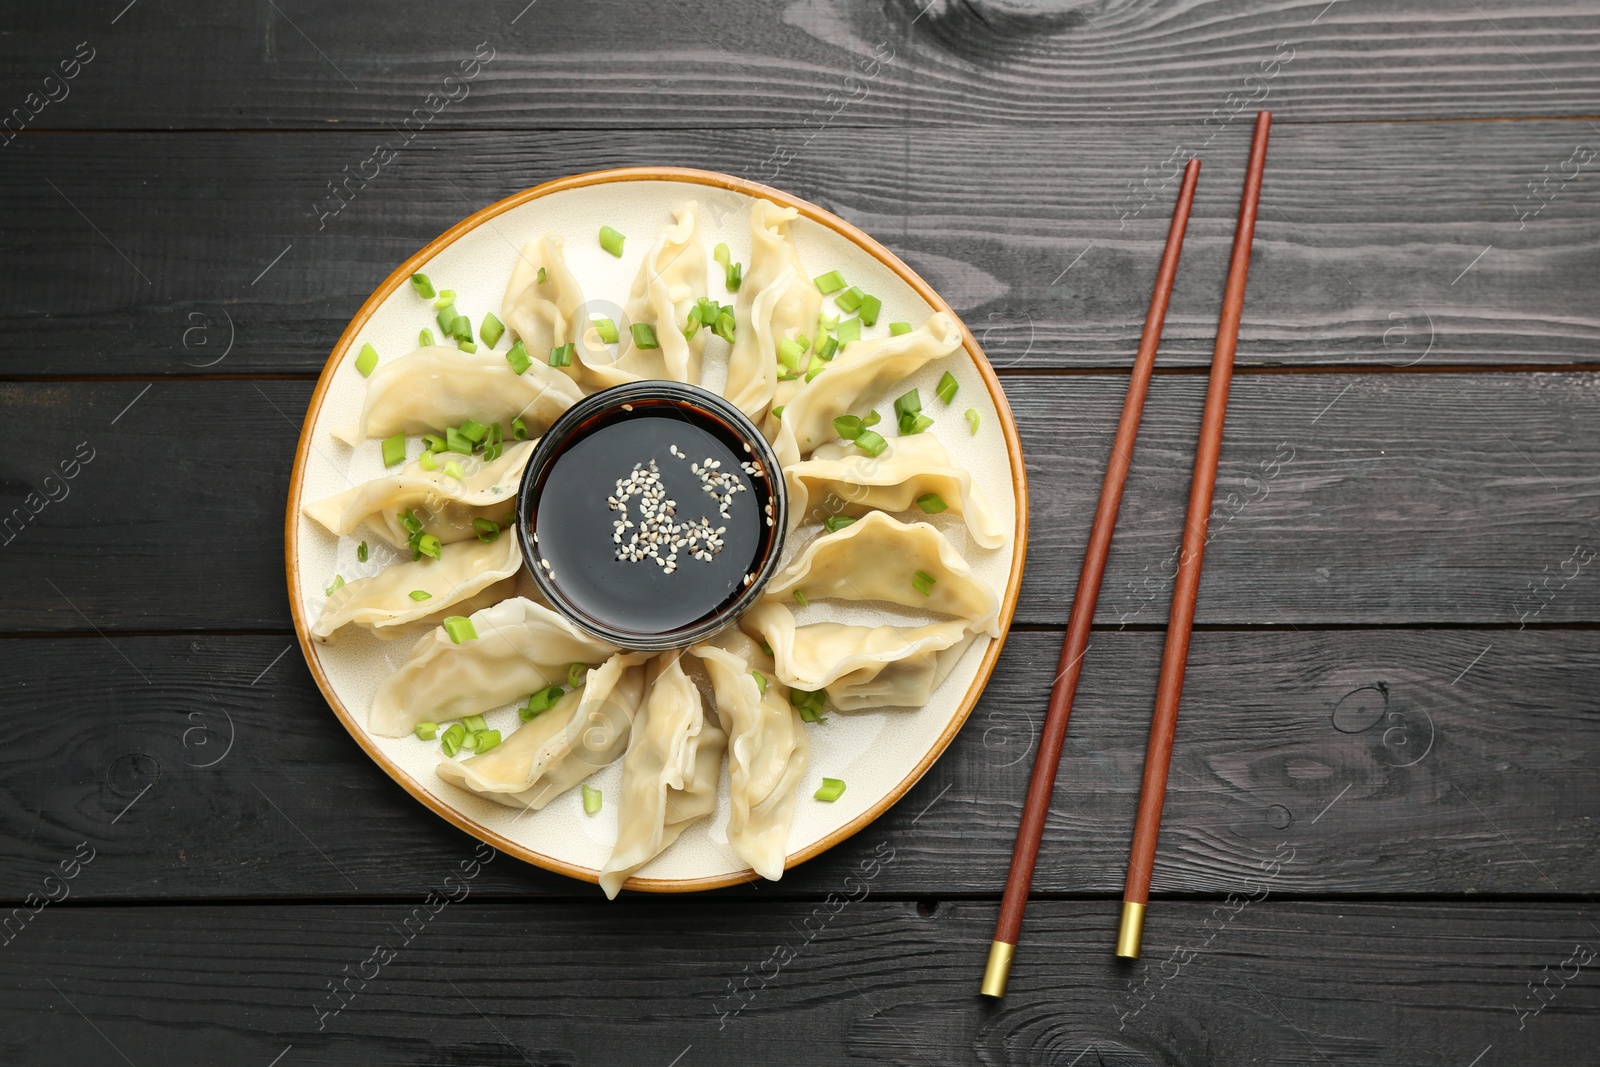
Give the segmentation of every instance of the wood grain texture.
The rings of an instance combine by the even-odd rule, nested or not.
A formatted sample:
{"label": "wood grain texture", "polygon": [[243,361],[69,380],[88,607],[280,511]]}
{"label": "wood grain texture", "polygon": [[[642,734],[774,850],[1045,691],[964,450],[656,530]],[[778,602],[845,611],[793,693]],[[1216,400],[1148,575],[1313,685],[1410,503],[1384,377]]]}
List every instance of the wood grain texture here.
{"label": "wood grain texture", "polygon": [[[26,266],[0,294],[0,324],[31,341],[0,353],[0,376],[316,374],[355,309],[397,263],[474,209],[557,176],[617,166],[665,164],[707,167],[778,185],[862,225],[917,270],[962,314],[1001,372],[1130,366],[1182,163],[1177,147],[1202,145],[1189,125],[1133,127],[1099,124],[1058,136],[1013,128],[621,131],[425,134],[334,214],[329,184],[360,168],[380,134],[39,135],[8,145],[0,180],[7,250]],[[1600,137],[1588,122],[1279,125],[1267,176],[1238,361],[1241,368],[1354,364],[1382,369],[1475,365],[1594,363],[1600,350],[1600,326],[1588,288],[1600,265],[1600,181],[1594,173]],[[1157,371],[1208,363],[1248,138],[1247,121],[1224,128],[1202,152],[1205,167]]]}
{"label": "wood grain texture", "polygon": [[[1528,10],[1502,1],[1479,5],[1272,0],[1078,5],[1065,0],[894,0],[850,6],[803,0],[554,3],[498,0],[444,25],[433,6],[410,0],[389,5],[378,19],[362,8],[291,0],[216,8],[189,1],[67,20],[49,7],[18,12],[0,48],[0,89],[8,107],[21,105],[85,38],[96,53],[61,102],[43,107],[32,128],[301,128],[332,123],[379,128],[399,122],[433,92],[462,91],[443,82],[482,43],[491,60],[437,122],[499,127],[800,126],[844,109],[837,120],[877,126],[909,119],[940,124],[1082,125],[1103,120],[1164,121],[1176,114],[1198,124],[1211,114],[1266,101],[1287,120],[1329,120],[1591,114],[1600,80],[1590,59],[1600,28],[1595,10],[1569,1]],[[894,58],[881,72],[864,78],[860,63],[876,53]],[[177,39],[185,44],[181,61],[157,62]]]}
{"label": "wood grain texture", "polygon": [[[1600,582],[1595,579],[1600,487],[1593,477],[1600,432],[1594,373],[1240,376],[1233,387],[1197,620],[1201,625],[1566,624],[1600,622]],[[0,385],[0,412],[9,424],[31,427],[0,460],[0,520],[47,498],[47,477],[86,443],[95,458],[0,549],[0,632],[29,633],[147,630],[290,630],[282,568],[282,510],[295,442],[311,386],[308,381],[128,381]],[[1020,376],[1006,379],[1029,470],[1034,521],[1018,622],[1064,625],[1125,383],[1119,376]],[[1152,386],[1096,619],[1103,625],[1163,625],[1205,383],[1199,376],[1164,376]]]}
{"label": "wood grain texture", "polygon": [[[1144,959],[1128,967],[1110,958],[1111,909],[1099,902],[1039,902],[1003,1003],[980,1001],[975,988],[991,920],[985,904],[947,903],[934,909],[875,899],[876,881],[864,874],[823,904],[691,899],[620,902],[606,911],[567,904],[480,905],[471,894],[431,915],[416,902],[361,906],[46,909],[1,955],[0,1048],[10,1064],[115,1063],[269,1064],[500,1065],[652,1064],[939,1065],[1105,1064],[1109,1067],[1201,1067],[1216,1064],[1419,1066],[1586,1063],[1600,998],[1593,972],[1597,935],[1573,905],[1256,903],[1235,914],[1209,903],[1174,903],[1150,919]],[[1547,980],[1550,1002],[1535,1016],[1528,984]],[[327,988],[349,976],[341,1002]]]}
{"label": "wood grain texture", "polygon": [[[1600,685],[1600,639],[1592,632],[1366,631],[1197,632],[1184,698],[1155,877],[1155,895],[1241,893],[1281,844],[1296,854],[1273,878],[1274,894],[1580,896],[1600,884],[1600,832],[1588,814],[1600,744],[1593,694]],[[10,843],[0,875],[0,900],[15,908],[83,840],[99,854],[73,888],[74,901],[409,897],[470,852],[472,841],[414,801],[363,756],[321,700],[298,653],[284,637],[200,636],[0,640],[8,744],[0,752],[0,834]],[[725,890],[728,899],[824,895],[873,850],[892,847],[898,859],[875,883],[877,892],[934,897],[1000,892],[1061,635],[1052,631],[1013,634],[986,693],[951,748],[899,805],[855,838],[771,884]],[[1121,885],[1161,647],[1160,633],[1094,633],[1034,883],[1035,894],[1102,894],[1111,902]],[[601,906],[597,889],[505,859],[476,883],[480,894],[571,897]]]}

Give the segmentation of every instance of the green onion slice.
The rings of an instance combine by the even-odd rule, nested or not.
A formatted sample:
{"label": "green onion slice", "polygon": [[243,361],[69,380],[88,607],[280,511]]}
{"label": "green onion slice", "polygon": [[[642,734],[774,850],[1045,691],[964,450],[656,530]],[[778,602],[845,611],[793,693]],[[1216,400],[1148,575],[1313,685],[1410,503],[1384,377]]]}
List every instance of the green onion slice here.
{"label": "green onion slice", "polygon": [[803,722],[825,722],[826,718],[823,714],[826,696],[825,690],[809,691],[791,688],[789,695],[790,703],[800,712]]}
{"label": "green onion slice", "polygon": [[464,481],[465,477],[465,472],[458,462],[454,460],[449,460],[444,466],[444,477],[448,478],[452,478],[458,481]]}
{"label": "green onion slice", "polygon": [[369,557],[368,543],[364,540],[359,543],[357,550],[357,558],[359,562],[367,562]]}
{"label": "green onion slice", "polygon": [[567,677],[568,687],[575,690],[585,685],[588,671],[587,665],[580,663],[574,663],[569,666]]}
{"label": "green onion slice", "polygon": [[863,418],[862,423],[863,427],[869,428],[877,424],[881,419],[880,413],[873,409],[867,416]]}
{"label": "green onion slice", "polygon": [[471,715],[462,717],[460,721],[467,730],[476,733],[487,729],[486,723],[481,715]]}
{"label": "green onion slice", "polygon": [[814,280],[819,291],[824,294],[831,294],[845,288],[846,282],[839,271],[835,270],[818,276]]}
{"label": "green onion slice", "polygon": [[887,447],[887,440],[873,430],[863,430],[854,441],[855,445],[867,454],[875,457],[881,454]]}
{"label": "green onion slice", "polygon": [[452,642],[458,644],[465,640],[475,640],[478,636],[472,623],[468,617],[460,616],[452,616],[444,619],[442,625]]}
{"label": "green onion slice", "polygon": [[479,336],[484,343],[492,348],[504,333],[506,327],[493,313],[486,313],[479,330]]}
{"label": "green onion slice", "polygon": [[860,417],[851,415],[845,415],[833,419],[833,425],[840,438],[846,440],[856,440],[865,428]]}
{"label": "green onion slice", "polygon": [[524,721],[528,721],[554,706],[564,694],[564,689],[559,685],[552,685],[531,695],[523,707],[519,708],[519,715]]}
{"label": "green onion slice", "polygon": [[523,440],[527,438],[528,434],[528,430],[524,421],[519,417],[514,417],[511,424],[512,428],[513,436],[516,440]]}
{"label": "green onion slice", "polygon": [[875,325],[881,313],[881,299],[875,296],[867,295],[863,297],[859,311],[859,316],[863,324],[870,326]]}
{"label": "green onion slice", "polygon": [[600,789],[587,784],[582,784],[582,802],[585,813],[591,815],[597,814],[601,810],[603,797]]}
{"label": "green onion slice", "polygon": [[542,266],[538,268],[536,278],[536,284],[542,285],[547,283],[547,273],[545,268]]}
{"label": "green onion slice", "polygon": [[918,389],[913,389],[899,396],[894,402],[894,408],[897,418],[902,418],[908,415],[915,415],[921,412],[922,406]]}
{"label": "green onion slice", "polygon": [[712,327],[713,332],[730,344],[734,342],[736,329],[735,318],[731,310],[724,309],[718,316]]}
{"label": "green onion slice", "polygon": [[957,394],[959,387],[957,380],[950,372],[946,371],[939,380],[936,386],[936,394],[943,403],[949,404]]}
{"label": "green onion slice", "polygon": [[420,519],[415,515],[414,511],[409,510],[399,514],[399,520],[408,533],[414,536],[422,533],[424,528]]}
{"label": "green onion slice", "polygon": [[429,471],[438,470],[440,466],[436,458],[436,453],[431,450],[426,449],[419,455],[419,462],[423,469]]}
{"label": "green onion slice", "polygon": [[549,366],[557,368],[571,366],[575,349],[575,345],[572,341],[552,348],[547,361]]}
{"label": "green onion slice", "polygon": [[425,433],[422,438],[425,449],[436,453],[448,450],[448,442],[446,437],[438,434],[429,433]]}
{"label": "green onion slice", "polygon": [[809,601],[802,590],[796,589],[793,594],[794,599],[799,606],[804,607],[809,606]]}
{"label": "green onion slice", "polygon": [[862,305],[866,295],[859,287],[853,286],[835,296],[835,302],[840,309],[846,312],[856,312]]}
{"label": "green onion slice", "polygon": [[713,256],[714,260],[721,265],[726,266],[731,262],[731,252],[727,243],[720,243],[715,246]]}
{"label": "green onion slice", "polygon": [[917,507],[926,514],[938,514],[947,510],[948,506],[939,494],[929,493],[918,497],[915,501]]}
{"label": "green onion slice", "polygon": [[336,574],[333,580],[325,589],[325,596],[331,596],[346,584],[341,575]]}
{"label": "green onion slice", "polygon": [[978,410],[968,408],[964,416],[969,429],[969,434],[975,436],[978,431],[980,423],[980,416]]}
{"label": "green onion slice", "polygon": [[653,328],[649,323],[631,323],[630,330],[634,344],[641,349],[655,349],[659,347],[659,342]]}
{"label": "green onion slice", "polygon": [[489,432],[489,427],[470,418],[465,420],[458,428],[461,435],[476,445],[483,443]]}
{"label": "green onion slice", "polygon": [[501,741],[501,733],[497,730],[481,730],[474,735],[476,751],[481,754],[497,746]]}
{"label": "green onion slice", "polygon": [[439,732],[439,725],[434,722],[417,722],[414,727],[414,733],[419,739],[427,741],[434,740],[437,736]]}
{"label": "green onion slice", "polygon": [[419,589],[411,591],[408,595],[414,601],[421,602],[432,598],[432,594],[424,590]]}
{"label": "green onion slice", "polygon": [[477,345],[470,341],[458,341],[458,349],[473,355],[477,350]]}
{"label": "green onion slice", "polygon": [[828,533],[835,533],[855,523],[857,519],[846,516],[831,516],[824,521],[824,525]]}
{"label": "green onion slice", "polygon": [[471,456],[475,448],[475,443],[470,439],[461,433],[460,429],[456,427],[448,427],[446,431],[446,450],[454,453]]}
{"label": "green onion slice", "polygon": [[815,799],[825,802],[834,802],[842,796],[846,788],[846,783],[841,779],[823,777],[821,786],[814,794]]}
{"label": "green onion slice", "polygon": [[756,684],[760,695],[764,696],[768,687],[768,680],[762,672],[753,670],[751,673]]}
{"label": "green onion slice", "polygon": [[862,320],[856,316],[842,321],[838,325],[835,334],[841,345],[851,341],[860,340]]}
{"label": "green onion slice", "polygon": [[447,727],[440,737],[442,748],[446,756],[454,757],[461,747],[466,731],[458,722]]}
{"label": "green onion slice", "polygon": [[382,443],[382,456],[385,467],[389,467],[404,463],[406,458],[406,437],[404,433],[400,433],[385,439]]}
{"label": "green onion slice", "polygon": [[437,294],[429,278],[425,274],[417,273],[410,276],[410,282],[415,292],[424,299],[432,300]]}
{"label": "green onion slice", "polygon": [[419,331],[418,340],[420,347],[430,347],[436,345],[436,340],[431,330],[425,328]]}
{"label": "green onion slice", "polygon": [[775,419],[781,419],[784,409],[784,405],[779,405],[771,409],[771,413]]}
{"label": "green onion slice", "polygon": [[518,339],[506,353],[506,358],[513,371],[519,375],[525,373],[531,365],[532,361],[527,351],[523,341]]}
{"label": "green onion slice", "polygon": [[[441,557],[442,543],[437,536],[429,534],[420,534],[414,547],[414,559],[424,555],[437,560]],[[467,630],[471,631],[470,623]]]}
{"label": "green onion slice", "polygon": [[827,367],[827,362],[823,360],[819,354],[814,354],[810,362],[807,367],[805,375],[805,381],[810,382]]}
{"label": "green onion slice", "polygon": [[902,436],[908,436],[923,432],[933,425],[934,420],[929,416],[922,414],[918,414],[914,416],[902,418],[899,425],[899,431]]}
{"label": "green onion slice", "polygon": [[453,304],[456,298],[456,292],[452,289],[443,289],[438,291],[433,303],[433,306],[437,309],[441,309],[449,307]]}
{"label": "green onion slice", "polygon": [[379,358],[377,351],[370,343],[364,343],[354,364],[355,368],[362,377],[369,377],[377,365]]}
{"label": "green onion slice", "polygon": [[599,243],[604,250],[615,257],[620,258],[623,254],[625,235],[609,226],[601,226],[599,233]]}
{"label": "green onion slice", "polygon": [[839,342],[835,337],[829,336],[823,342],[819,348],[817,355],[825,362],[832,360],[839,348]]}
{"label": "green onion slice", "polygon": [[473,525],[478,541],[485,543],[491,543],[497,540],[501,531],[499,524],[492,520],[480,518],[473,518]]}
{"label": "green onion slice", "polygon": [[898,336],[907,334],[913,331],[912,325],[908,322],[893,322],[889,324],[890,336]]}
{"label": "green onion slice", "polygon": [[936,583],[936,579],[922,570],[916,570],[913,575],[912,584],[915,589],[924,596],[930,596],[933,587]]}
{"label": "green onion slice", "polygon": [[792,371],[798,371],[800,360],[806,350],[797,339],[784,339],[777,345],[777,356],[778,362]]}
{"label": "green onion slice", "polygon": [[591,324],[597,332],[602,342],[609,344],[617,343],[619,335],[616,323],[610,317],[599,317],[591,319]]}

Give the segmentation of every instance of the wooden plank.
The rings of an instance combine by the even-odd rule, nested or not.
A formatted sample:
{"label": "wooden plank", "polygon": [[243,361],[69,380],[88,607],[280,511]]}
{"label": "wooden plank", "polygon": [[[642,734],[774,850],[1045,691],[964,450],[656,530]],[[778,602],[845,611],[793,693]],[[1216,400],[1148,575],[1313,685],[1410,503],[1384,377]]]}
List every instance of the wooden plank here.
{"label": "wooden plank", "polygon": [[[1594,581],[1597,414],[1592,373],[1251,375],[1234,383],[1198,616],[1201,625],[1566,624],[1600,621],[1600,582]],[[174,629],[289,629],[282,574],[281,508],[310,382],[186,381],[10,384],[0,387],[0,410],[9,425],[29,427],[7,453],[0,516],[43,502],[40,513],[0,549],[9,555],[0,577],[0,633]],[[1126,380],[1116,376],[1020,376],[1007,379],[1030,473],[1034,523],[1018,621],[1030,624],[1063,625]],[[1198,376],[1167,376],[1154,384],[1098,611],[1102,625],[1163,625],[1205,385]],[[84,444],[95,456],[73,482],[43,481]],[[45,504],[51,483],[71,495]]]}
{"label": "wooden plank", "polygon": [[1495,1066],[1526,1063],[1580,1063],[1599,1037],[1594,930],[1575,905],[1255,903],[1234,915],[1212,903],[1174,903],[1152,917],[1144,960],[1130,966],[1111,957],[1112,906],[1106,902],[1039,902],[1029,913],[1029,935],[1003,1003],[978,1002],[975,992],[993,921],[989,905],[959,902],[930,906],[875,899],[875,866],[837,887],[831,904],[679,900],[593,905],[481,905],[459,881],[457,903],[330,907],[47,908],[0,957],[7,995],[0,1004],[0,1045],[9,1064],[230,1063],[571,1065],[580,1063],[695,1064],[1103,1064],[1121,1067],[1250,1063]]}
{"label": "wooden plank", "polygon": [[[1600,735],[1591,697],[1600,683],[1600,643],[1593,632],[1361,631],[1196,633],[1154,881],[1157,896],[1239,892],[1266,856],[1292,852],[1272,881],[1274,894],[1540,897],[1592,893],[1600,883],[1600,833],[1588,816]],[[9,682],[8,743],[0,752],[0,837],[8,842],[0,869],[0,899],[15,907],[83,841],[97,856],[72,893],[76,901],[413,897],[470,851],[471,841],[401,791],[355,747],[317,693],[297,649],[283,636],[116,637],[110,640],[0,640],[0,671]],[[726,890],[724,898],[820,897],[880,847],[897,856],[875,885],[880,892],[929,897],[998,893],[1005,874],[1060,632],[1014,633],[984,696],[951,748],[899,805],[851,840],[770,884]],[[1113,901],[1122,883],[1162,639],[1159,633],[1109,631],[1094,635],[1034,889],[1041,894],[1096,894]],[[508,860],[485,872],[475,893],[598,900],[597,889]]]}
{"label": "wooden plank", "polygon": [[[1113,114],[1123,121],[1203,120],[1267,102],[1288,118],[1326,120],[1589,114],[1600,83],[1589,56],[1600,28],[1595,11],[1570,3],[1529,10],[1502,1],[1468,8],[1442,1],[1337,5],[1269,0],[1240,5],[1213,0],[1153,13],[988,0],[859,6],[683,0],[643,7],[618,0],[568,4],[502,2],[457,25],[441,25],[435,8],[413,1],[392,4],[378,21],[355,9],[296,1],[211,9],[148,5],[88,22],[47,7],[19,13],[0,49],[5,104],[34,109],[34,129],[304,127],[334,122],[376,128],[399,124],[434,93],[438,124],[507,127],[797,126],[831,121],[880,125],[904,119],[953,124],[1072,125]],[[62,101],[46,105],[41,98],[58,61],[91,54]],[[445,81],[476,54],[487,59],[467,82]],[[879,70],[863,64],[874,55],[893,58]],[[183,63],[149,62],[176,49]]]}
{"label": "wooden plank", "polygon": [[[317,373],[354,310],[397,263],[474,209],[559,175],[617,166],[663,164],[710,167],[781,185],[862,225],[926,276],[964,316],[1001,371],[1126,367],[1132,358],[1173,194],[1174,144],[1195,142],[1189,126],[1128,127],[1096,124],[1056,137],[1008,128],[828,129],[801,143],[784,130],[551,132],[523,138],[480,132],[429,134],[331,216],[329,186],[372,153],[372,134],[42,135],[16,142],[0,175],[6,242],[17,265],[0,294],[0,325],[31,340],[0,353],[0,377],[132,374],[151,376]],[[1240,366],[1366,365],[1379,368],[1595,362],[1600,331],[1585,282],[1600,270],[1600,184],[1592,175],[1595,132],[1584,122],[1282,126],[1275,131],[1239,357]],[[1224,131],[1209,148],[1160,359],[1160,368],[1203,366],[1209,361],[1248,135],[1243,125]],[[779,148],[795,154],[783,168],[765,162]],[[993,160],[1004,160],[1005,181],[993,181]]]}

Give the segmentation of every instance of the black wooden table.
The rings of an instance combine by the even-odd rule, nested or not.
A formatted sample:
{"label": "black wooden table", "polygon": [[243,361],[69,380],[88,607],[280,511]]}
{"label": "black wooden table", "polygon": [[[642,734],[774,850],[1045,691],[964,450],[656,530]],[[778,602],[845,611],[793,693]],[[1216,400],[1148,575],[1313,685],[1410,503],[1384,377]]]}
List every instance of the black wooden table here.
{"label": "black wooden table", "polygon": [[[929,1064],[1587,1064],[1600,1044],[1599,855],[1600,663],[1600,315],[1600,11],[1480,0],[1252,2],[507,0],[467,5],[116,1],[10,7],[0,39],[0,206],[6,269],[0,295],[0,662],[3,666],[0,1062],[8,1064]],[[894,810],[858,836],[774,883],[694,896],[620,898],[502,857],[474,869],[467,894],[435,912],[422,903],[474,857],[474,842],[419,806],[364,757],[319,697],[293,640],[283,581],[282,516],[294,443],[315,376],[348,317],[396,263],[473,209],[561,174],[639,163],[702,166],[776,184],[860,224],[926,276],[963,315],[1000,371],[1023,433],[1034,529],[1018,618],[993,680],[958,741]],[[997,1006],[976,995],[1046,691],[1181,161],[1198,151],[1205,167],[1009,997]],[[1114,962],[1111,945],[1200,407],[1253,110],[1277,113],[1143,960]],[[477,54],[473,79],[446,79]]]}

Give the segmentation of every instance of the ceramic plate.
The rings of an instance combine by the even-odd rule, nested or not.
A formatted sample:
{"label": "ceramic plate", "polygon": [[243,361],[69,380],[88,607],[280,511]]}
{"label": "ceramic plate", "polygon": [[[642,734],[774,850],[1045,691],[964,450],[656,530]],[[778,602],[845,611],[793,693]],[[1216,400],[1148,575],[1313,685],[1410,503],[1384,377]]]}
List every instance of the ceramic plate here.
{"label": "ceramic plate", "polygon": [[[375,763],[430,809],[494,847],[545,868],[594,882],[616,838],[616,805],[588,817],[575,788],[535,814],[517,812],[443,782],[435,773],[439,744],[375,736],[366,729],[368,708],[378,684],[401,665],[416,635],[384,640],[350,626],[332,643],[315,643],[308,634],[335,573],[349,580],[375,573],[395,554],[384,545],[364,564],[355,557],[360,536],[336,538],[301,516],[301,506],[383,473],[378,442],[368,441],[353,449],[332,437],[333,429],[357,422],[366,382],[352,366],[361,344],[370,342],[387,360],[414,350],[420,328],[435,326],[431,304],[418,298],[406,280],[416,271],[457,292],[457,308],[477,323],[499,307],[514,261],[525,241],[551,232],[564,236],[567,261],[584,290],[590,312],[617,318],[643,256],[675,206],[690,198],[701,203],[700,229],[708,248],[725,241],[737,261],[749,264],[749,207],[758,196],[800,210],[791,230],[809,274],[836,270],[884,303],[876,334],[893,320],[919,324],[935,311],[954,312],[925,282],[872,238],[820,208],[768,187],[709,172],[645,168],[585,174],[544,184],[485,208],[450,229],[396,269],[362,306],[334,349],[313,394],[296,456],[287,509],[286,542],[289,597],[303,653],[330,706]],[[1011,537],[996,551],[973,545],[960,519],[931,518],[1001,599],[1001,639],[979,636],[924,707],[830,714],[827,722],[808,727],[813,750],[788,843],[789,867],[818,854],[868,825],[913,785],[948,745],[974,705],[993,668],[1015,607],[1022,573],[1027,521],[1025,476],[1016,429],[998,381],[970,333],[963,328],[965,348],[898,384],[873,405],[893,423],[893,396],[917,386],[937,424],[931,430],[980,487]],[[724,766],[718,808],[626,883],[628,889],[686,892],[727,885],[755,877],[727,845],[728,785]],[[906,619],[871,606],[830,603],[802,609],[842,621],[873,623]],[[728,346],[712,338],[702,385],[719,390]],[[621,260],[602,251],[596,237],[603,224],[629,235]],[[810,799],[823,776],[845,779],[847,792],[831,805]],[[620,795],[621,760],[590,777],[608,799]],[[935,399],[934,384],[946,369],[956,375],[961,391],[948,409]],[[506,736],[520,724],[513,706],[486,714],[488,725]],[[802,526],[788,538],[791,555],[811,539],[814,529]],[[710,296],[732,303],[712,262]],[[970,435],[961,414],[970,406],[981,415],[978,433]]]}

